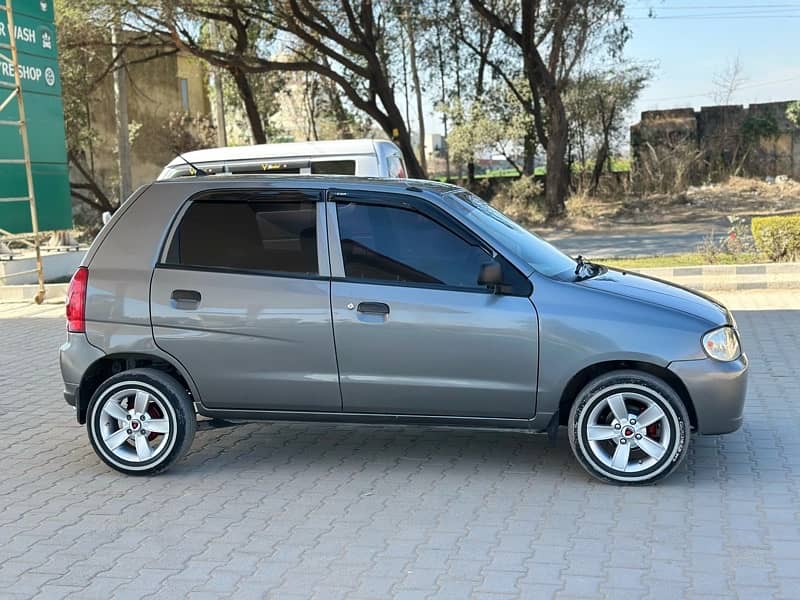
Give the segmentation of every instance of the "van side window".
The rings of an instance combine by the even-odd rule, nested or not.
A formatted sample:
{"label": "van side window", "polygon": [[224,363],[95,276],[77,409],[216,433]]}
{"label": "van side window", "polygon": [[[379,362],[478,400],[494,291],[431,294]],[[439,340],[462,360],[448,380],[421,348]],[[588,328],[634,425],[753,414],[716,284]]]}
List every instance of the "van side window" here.
{"label": "van side window", "polygon": [[186,212],[174,236],[167,258],[167,263],[185,266],[305,275],[318,275],[316,228],[316,203],[309,201],[284,202],[280,201],[263,202],[255,201],[196,201]]}
{"label": "van side window", "polygon": [[387,157],[387,169],[388,177],[406,178],[407,176],[404,163],[400,155],[396,154],[393,154]]}
{"label": "van side window", "polygon": [[311,174],[342,175],[356,175],[356,164],[355,160],[311,160]]}
{"label": "van side window", "polygon": [[492,259],[482,248],[472,245],[435,221],[420,213],[406,209],[377,205],[348,203],[336,205],[346,278],[377,281],[417,283],[486,290],[477,284],[480,266]]}

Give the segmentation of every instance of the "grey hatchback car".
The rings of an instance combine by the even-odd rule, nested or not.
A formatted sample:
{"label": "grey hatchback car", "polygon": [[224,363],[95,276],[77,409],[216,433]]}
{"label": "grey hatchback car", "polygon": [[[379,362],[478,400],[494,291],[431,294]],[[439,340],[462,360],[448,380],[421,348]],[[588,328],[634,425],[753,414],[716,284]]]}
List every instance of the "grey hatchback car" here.
{"label": "grey hatchback car", "polygon": [[462,188],[426,181],[366,179],[346,176],[199,176],[163,181],[142,187],[125,202],[98,235],[69,286],[67,307],[68,337],[59,354],[67,402],[74,407],[98,456],[113,469],[132,475],[154,474],[178,460],[192,442],[200,416],[221,420],[279,420],[440,425],[546,432],[553,436],[565,425],[577,461],[597,479],[625,484],[647,484],[668,476],[685,458],[692,434],[723,434],[741,427],[748,366],[731,313],[713,299],[663,282],[568,257]]}

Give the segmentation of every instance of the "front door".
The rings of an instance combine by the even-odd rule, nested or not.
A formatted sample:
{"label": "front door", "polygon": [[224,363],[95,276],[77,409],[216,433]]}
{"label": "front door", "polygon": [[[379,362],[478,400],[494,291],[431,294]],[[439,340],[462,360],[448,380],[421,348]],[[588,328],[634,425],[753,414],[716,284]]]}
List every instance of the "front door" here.
{"label": "front door", "polygon": [[480,267],[493,258],[478,240],[447,226],[446,219],[438,219],[392,197],[361,193],[334,194],[329,209],[332,276],[331,301],[344,412],[527,419],[534,417],[538,366],[538,324],[535,310],[529,298],[530,283],[507,262],[498,257],[511,284],[510,293],[498,294],[477,284]]}
{"label": "front door", "polygon": [[331,324],[329,268],[323,209],[318,193],[283,191],[259,192],[218,191],[194,201],[184,213],[172,237],[168,253],[155,270],[151,286],[151,311],[154,337],[158,346],[184,364],[197,386],[203,404],[210,408],[246,410],[341,411],[341,403]]}

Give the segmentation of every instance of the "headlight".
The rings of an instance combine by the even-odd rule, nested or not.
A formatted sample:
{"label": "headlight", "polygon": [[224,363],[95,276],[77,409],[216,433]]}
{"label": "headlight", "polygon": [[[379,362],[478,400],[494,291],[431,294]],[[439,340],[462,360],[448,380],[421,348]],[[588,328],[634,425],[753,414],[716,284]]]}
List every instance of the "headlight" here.
{"label": "headlight", "polygon": [[703,348],[709,357],[721,361],[732,361],[739,357],[741,353],[738,337],[734,329],[729,326],[724,326],[706,333],[703,337],[702,342]]}

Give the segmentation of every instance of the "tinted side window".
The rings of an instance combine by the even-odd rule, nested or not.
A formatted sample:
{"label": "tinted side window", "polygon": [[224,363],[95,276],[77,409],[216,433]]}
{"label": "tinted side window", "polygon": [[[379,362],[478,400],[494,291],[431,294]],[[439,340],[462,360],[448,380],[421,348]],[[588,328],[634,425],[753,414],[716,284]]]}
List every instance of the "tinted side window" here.
{"label": "tinted side window", "polygon": [[348,278],[383,281],[419,283],[468,288],[486,289],[477,284],[480,266],[490,260],[490,256],[480,247],[474,246],[426,216],[414,211],[392,207],[351,203],[337,205],[337,210],[345,272]]}
{"label": "tinted side window", "polygon": [[318,273],[316,230],[316,203],[308,201],[231,202],[197,201],[187,210],[174,237],[167,259],[168,263],[188,266],[314,275]]}

